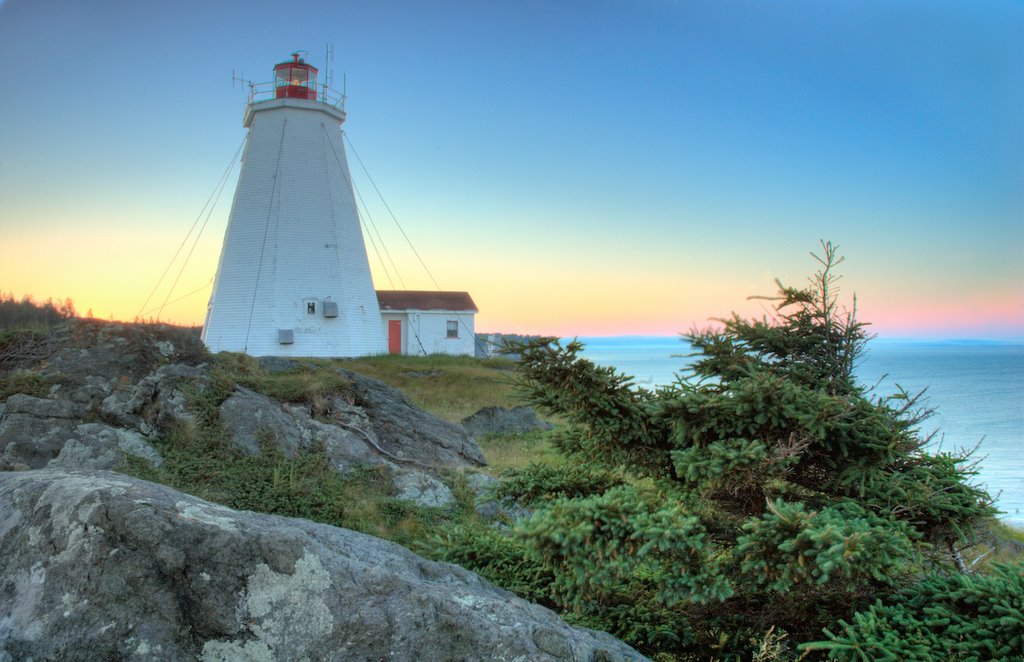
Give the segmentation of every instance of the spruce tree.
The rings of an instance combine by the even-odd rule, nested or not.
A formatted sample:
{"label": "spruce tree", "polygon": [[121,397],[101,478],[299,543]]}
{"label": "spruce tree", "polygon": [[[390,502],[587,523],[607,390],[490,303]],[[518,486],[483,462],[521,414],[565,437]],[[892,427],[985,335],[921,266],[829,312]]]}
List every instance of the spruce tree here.
{"label": "spruce tree", "polygon": [[[526,400],[567,421],[553,438],[566,463],[556,468],[531,467],[509,478],[501,490],[535,511],[506,537],[463,530],[451,534],[446,557],[478,569],[506,586],[529,586],[528,597],[561,609],[575,621],[612,632],[644,651],[671,659],[740,658],[780,659],[801,655],[859,659],[883,649],[883,637],[897,638],[921,619],[921,597],[964,568],[957,551],[971,541],[974,530],[995,513],[990,496],[971,483],[972,466],[963,455],[930,452],[919,427],[928,413],[907,393],[878,397],[855,380],[855,369],[869,339],[864,324],[838,302],[836,268],[842,261],[835,246],[825,242],[816,272],[804,289],[780,285],[771,316],[751,321],[734,314],[715,328],[685,335],[698,356],[690,371],[671,386],[651,391],[633,386],[630,378],[580,357],[581,343],[544,339],[520,345],[519,383]],[[986,632],[995,654],[1020,647],[1020,637],[994,619]],[[995,579],[1007,620],[1023,610],[1021,589]],[[925,634],[908,634],[908,650],[939,650],[945,633],[933,625]],[[955,631],[962,652],[969,627]]]}

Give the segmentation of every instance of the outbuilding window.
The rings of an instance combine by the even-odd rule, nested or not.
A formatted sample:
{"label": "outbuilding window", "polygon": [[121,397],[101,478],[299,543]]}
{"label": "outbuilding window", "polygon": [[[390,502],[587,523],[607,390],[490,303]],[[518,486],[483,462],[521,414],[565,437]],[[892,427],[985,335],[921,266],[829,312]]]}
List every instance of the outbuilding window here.
{"label": "outbuilding window", "polygon": [[448,320],[447,323],[447,338],[458,338],[458,324],[457,320]]}

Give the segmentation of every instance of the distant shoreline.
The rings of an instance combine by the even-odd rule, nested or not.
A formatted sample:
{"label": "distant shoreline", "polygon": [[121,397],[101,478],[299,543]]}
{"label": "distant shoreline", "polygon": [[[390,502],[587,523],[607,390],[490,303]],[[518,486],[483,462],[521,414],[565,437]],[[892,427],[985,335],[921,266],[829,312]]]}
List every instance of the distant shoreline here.
{"label": "distant shoreline", "polygon": [[[1019,346],[1024,347],[1024,337],[1018,338],[939,338],[904,336],[878,336],[869,340],[869,344],[882,344],[901,343],[923,345],[978,345]],[[595,335],[563,336],[559,339],[565,341],[575,338],[585,343],[591,340],[603,341],[610,340],[654,340],[661,339],[681,342],[681,334],[672,335],[654,334],[615,334],[611,335]]]}

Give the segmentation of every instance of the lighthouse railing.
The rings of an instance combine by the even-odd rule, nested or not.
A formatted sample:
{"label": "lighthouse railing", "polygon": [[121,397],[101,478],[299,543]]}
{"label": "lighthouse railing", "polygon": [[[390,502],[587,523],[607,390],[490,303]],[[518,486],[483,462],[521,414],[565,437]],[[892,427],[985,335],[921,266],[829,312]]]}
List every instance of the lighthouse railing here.
{"label": "lighthouse railing", "polygon": [[[340,110],[344,110],[345,102],[345,95],[329,87],[325,84],[315,85],[315,87],[311,85],[308,87],[315,90],[317,100]],[[275,82],[267,82],[265,83],[249,83],[250,90],[247,103],[251,104],[256,102],[270,100],[276,98],[276,92],[277,86]]]}

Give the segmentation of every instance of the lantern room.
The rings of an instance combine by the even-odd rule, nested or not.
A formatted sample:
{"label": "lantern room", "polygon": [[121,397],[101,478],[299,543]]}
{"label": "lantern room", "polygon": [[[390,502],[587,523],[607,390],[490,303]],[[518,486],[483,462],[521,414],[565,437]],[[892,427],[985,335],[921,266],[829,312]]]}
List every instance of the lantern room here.
{"label": "lantern room", "polygon": [[300,56],[301,52],[292,53],[293,60],[278,64],[274,66],[275,80],[275,98],[295,98],[313,100],[317,100],[317,68],[305,62]]}

